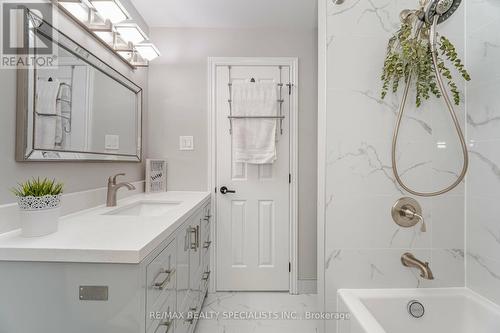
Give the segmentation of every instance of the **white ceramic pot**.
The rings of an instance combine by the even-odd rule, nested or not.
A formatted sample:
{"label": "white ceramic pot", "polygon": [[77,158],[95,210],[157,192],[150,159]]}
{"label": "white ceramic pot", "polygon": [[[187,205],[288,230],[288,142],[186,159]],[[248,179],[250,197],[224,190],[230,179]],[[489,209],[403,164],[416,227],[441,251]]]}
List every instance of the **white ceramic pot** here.
{"label": "white ceramic pot", "polygon": [[58,196],[30,197],[19,197],[18,201],[20,209],[20,213],[21,235],[25,237],[37,237],[47,235],[56,232],[58,229],[58,224],[60,213],[60,195]]}

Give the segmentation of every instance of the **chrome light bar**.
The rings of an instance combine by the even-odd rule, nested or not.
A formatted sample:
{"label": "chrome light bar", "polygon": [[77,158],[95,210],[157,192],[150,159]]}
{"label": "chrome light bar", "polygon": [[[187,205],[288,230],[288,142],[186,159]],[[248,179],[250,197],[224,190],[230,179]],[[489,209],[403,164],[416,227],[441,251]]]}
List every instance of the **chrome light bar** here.
{"label": "chrome light bar", "polygon": [[140,27],[135,23],[130,15],[118,0],[53,0],[54,3],[65,13],[78,23],[132,68],[149,66],[149,62],[159,56],[160,52],[152,43],[148,41],[148,37]]}

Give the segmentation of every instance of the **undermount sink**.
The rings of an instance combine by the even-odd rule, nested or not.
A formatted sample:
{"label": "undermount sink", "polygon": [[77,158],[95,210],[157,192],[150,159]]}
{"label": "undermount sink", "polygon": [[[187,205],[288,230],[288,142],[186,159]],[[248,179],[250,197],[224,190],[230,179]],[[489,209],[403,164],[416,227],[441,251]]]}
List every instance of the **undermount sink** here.
{"label": "undermount sink", "polygon": [[155,217],[164,215],[170,211],[178,206],[182,202],[174,202],[152,201],[139,201],[116,209],[103,215],[107,215],[135,216]]}

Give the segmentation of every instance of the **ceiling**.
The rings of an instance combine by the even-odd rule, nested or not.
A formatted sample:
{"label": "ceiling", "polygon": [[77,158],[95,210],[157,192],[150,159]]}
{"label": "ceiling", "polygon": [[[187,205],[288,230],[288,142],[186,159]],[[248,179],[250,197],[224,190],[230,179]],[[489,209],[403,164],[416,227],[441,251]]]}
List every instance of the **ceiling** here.
{"label": "ceiling", "polygon": [[193,27],[216,28],[245,28],[312,29],[317,26],[317,0],[130,0],[150,27]]}

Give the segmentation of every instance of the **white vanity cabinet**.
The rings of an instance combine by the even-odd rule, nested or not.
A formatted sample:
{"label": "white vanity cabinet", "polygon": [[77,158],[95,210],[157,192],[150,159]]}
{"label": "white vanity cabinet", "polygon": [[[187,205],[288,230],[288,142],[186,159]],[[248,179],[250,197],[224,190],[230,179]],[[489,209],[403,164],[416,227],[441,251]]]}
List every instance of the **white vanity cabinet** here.
{"label": "white vanity cabinet", "polygon": [[[210,226],[211,222],[210,209],[210,202],[206,202],[204,206],[187,219],[177,231],[172,241],[147,265],[146,272],[147,279],[146,306],[146,327],[147,333],[192,333],[196,325],[196,313],[200,312],[208,289],[210,257]],[[176,313],[172,318],[167,315]]]}
{"label": "white vanity cabinet", "polygon": [[[208,194],[176,225],[174,230],[165,235],[163,240],[156,246],[138,264],[122,263],[85,263],[83,258],[81,262],[57,262],[0,260],[0,333],[89,333],[193,333],[197,321],[192,314],[200,311],[208,289],[210,257],[210,198]],[[120,232],[116,231],[116,237],[120,237]]]}
{"label": "white vanity cabinet", "polygon": [[[210,225],[211,216],[209,216],[210,208],[210,204],[207,204],[190,219],[185,225],[184,244],[178,244],[178,253],[182,252],[178,259],[177,266],[183,268],[183,275],[178,275],[178,279],[183,279],[182,287],[177,289],[177,294],[178,298],[177,302],[179,311],[183,314],[184,318],[178,321],[176,333],[183,333],[192,332],[196,324],[196,314],[200,311],[208,289],[208,284],[209,276],[206,275],[205,262],[210,259],[206,255],[207,251],[204,247],[207,231]],[[181,252],[180,245],[184,245]],[[178,240],[182,239],[178,236]]]}

